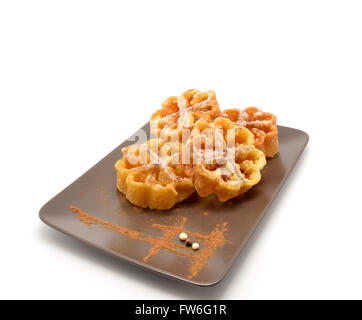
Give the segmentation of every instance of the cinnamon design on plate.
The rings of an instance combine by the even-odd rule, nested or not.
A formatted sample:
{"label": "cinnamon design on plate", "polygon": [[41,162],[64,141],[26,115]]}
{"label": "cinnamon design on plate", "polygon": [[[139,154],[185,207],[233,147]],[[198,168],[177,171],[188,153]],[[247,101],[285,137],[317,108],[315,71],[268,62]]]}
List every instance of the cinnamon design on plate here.
{"label": "cinnamon design on plate", "polygon": [[[90,215],[76,206],[69,206],[70,210],[77,214],[80,221],[88,225],[99,225],[109,230],[121,233],[122,235],[132,239],[146,242],[152,245],[148,253],[143,259],[146,263],[151,258],[155,256],[163,249],[189,259],[188,268],[189,273],[188,278],[190,279],[198,275],[208,261],[214,254],[217,249],[222,247],[227,243],[231,242],[225,239],[224,235],[227,230],[227,222],[217,226],[207,235],[192,232],[185,230],[184,226],[188,218],[183,217],[177,225],[169,225],[153,224],[152,227],[160,230],[163,232],[163,236],[159,238],[155,238],[141,232],[135,230],[131,230],[121,225],[115,225],[109,222]],[[186,233],[191,237],[198,240],[200,243],[200,249],[196,252],[189,247],[173,242],[172,241],[182,232]]]}

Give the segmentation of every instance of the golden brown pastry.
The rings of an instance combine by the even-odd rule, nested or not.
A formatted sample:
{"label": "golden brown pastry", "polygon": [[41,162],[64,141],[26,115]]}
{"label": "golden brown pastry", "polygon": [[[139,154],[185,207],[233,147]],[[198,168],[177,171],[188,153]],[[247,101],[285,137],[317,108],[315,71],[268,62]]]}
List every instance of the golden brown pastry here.
{"label": "golden brown pastry", "polygon": [[264,112],[259,109],[255,107],[250,107],[243,110],[237,109],[228,109],[223,111],[222,116],[226,117],[233,121],[237,125],[246,127],[253,133],[255,140],[254,145],[260,150],[264,152],[267,157],[273,157],[278,151],[279,144],[278,137],[278,132],[276,123],[277,119],[273,114]]}

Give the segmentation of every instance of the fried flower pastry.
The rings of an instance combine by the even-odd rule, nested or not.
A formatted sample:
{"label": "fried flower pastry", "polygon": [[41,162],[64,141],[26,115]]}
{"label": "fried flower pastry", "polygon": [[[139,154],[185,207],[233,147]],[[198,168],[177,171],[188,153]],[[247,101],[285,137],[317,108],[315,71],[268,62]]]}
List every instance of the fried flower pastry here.
{"label": "fried flower pastry", "polygon": [[151,132],[157,136],[167,141],[171,140],[176,136],[181,139],[182,129],[192,129],[197,120],[202,119],[210,121],[216,117],[220,112],[219,106],[216,97],[215,92],[211,91],[202,92],[195,89],[190,89],[182,94],[180,97],[172,96],[163,102],[161,109],[157,110],[151,117]]}
{"label": "fried flower pastry", "polygon": [[233,121],[237,125],[246,127],[253,133],[255,140],[254,144],[257,148],[265,153],[266,157],[273,157],[278,151],[279,144],[278,139],[278,134],[276,122],[276,118],[273,114],[264,112],[259,109],[255,107],[250,107],[243,110],[237,109],[228,109],[223,111],[222,116],[226,117]]}
{"label": "fried flower pastry", "polygon": [[255,148],[254,144],[254,136],[247,128],[235,125],[231,120],[221,117],[217,117],[212,123],[201,120],[196,123],[188,141],[183,147],[184,153],[190,152],[192,160],[190,165],[184,165],[186,173],[194,178],[194,183],[197,193],[202,197],[206,197],[213,193],[223,202],[236,197],[244,193],[259,182],[261,178],[260,170],[265,166],[266,162],[265,156],[263,152]]}
{"label": "fried flower pastry", "polygon": [[178,97],[172,96],[163,102],[161,108],[154,112],[151,117],[151,133],[157,137],[139,145],[135,144],[122,149],[123,157],[114,164],[117,171],[117,187],[132,204],[145,208],[168,210],[176,204],[192,195],[196,191],[202,198],[215,194],[221,202],[240,196],[261,181],[261,171],[266,164],[266,157],[273,157],[278,151],[279,145],[276,118],[273,114],[264,112],[254,106],[243,110],[237,109],[228,109],[221,112],[214,90],[204,92],[191,88]]}
{"label": "fried flower pastry", "polygon": [[195,191],[192,179],[185,174],[181,169],[180,162],[180,154],[181,148],[179,144],[170,144],[158,139],[152,139],[141,145],[134,145],[127,147],[122,150],[123,158],[117,161],[115,165],[117,172],[117,187],[120,192],[124,194],[131,203],[140,207],[161,210],[167,210],[171,208],[178,202],[187,198]]}

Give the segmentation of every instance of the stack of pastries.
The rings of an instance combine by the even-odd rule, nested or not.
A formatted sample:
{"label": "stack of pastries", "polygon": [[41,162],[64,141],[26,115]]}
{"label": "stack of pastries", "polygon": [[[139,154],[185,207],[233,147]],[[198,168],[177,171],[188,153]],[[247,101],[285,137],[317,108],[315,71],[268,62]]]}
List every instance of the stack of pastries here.
{"label": "stack of pastries", "polygon": [[276,122],[276,118],[273,114],[264,112],[255,107],[250,107],[243,110],[237,109],[227,109],[221,112],[215,93],[211,91],[202,92],[194,88],[185,92],[179,97],[173,96],[164,101],[161,107],[151,117],[151,133],[157,137],[142,144],[135,144],[122,149],[123,157],[115,163],[115,167],[117,171],[117,188],[133,204],[140,207],[161,210],[167,210],[189,197],[196,191],[199,196],[204,197],[215,194],[221,202],[240,196],[258,183],[261,179],[261,171],[266,164],[266,158],[272,158],[278,151],[278,134]]}

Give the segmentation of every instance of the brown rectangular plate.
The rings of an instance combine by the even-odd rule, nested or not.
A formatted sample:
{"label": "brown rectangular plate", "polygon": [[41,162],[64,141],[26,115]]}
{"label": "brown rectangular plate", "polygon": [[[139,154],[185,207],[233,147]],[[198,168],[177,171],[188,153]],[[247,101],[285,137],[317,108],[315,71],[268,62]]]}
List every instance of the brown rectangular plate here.
{"label": "brown rectangular plate", "polygon": [[[48,225],[64,233],[102,250],[118,258],[164,275],[196,285],[207,286],[216,284],[222,280],[270,205],[298,160],[308,141],[308,135],[302,131],[286,127],[278,126],[280,144],[279,153],[272,159],[268,161],[267,166],[262,170],[262,181],[241,197],[221,204],[215,197],[201,198],[195,195],[168,211],[153,211],[132,206],[116,188],[116,172],[113,165],[121,156],[121,149],[132,143],[132,137],[114,150],[74,182],[42,207],[39,214],[41,220]],[[185,231],[193,240],[200,243],[200,250],[194,251],[178,239],[180,231]],[[70,210],[70,206],[75,206],[90,216],[78,214]],[[149,123],[139,130],[149,131]],[[137,132],[133,137],[139,136]]]}

